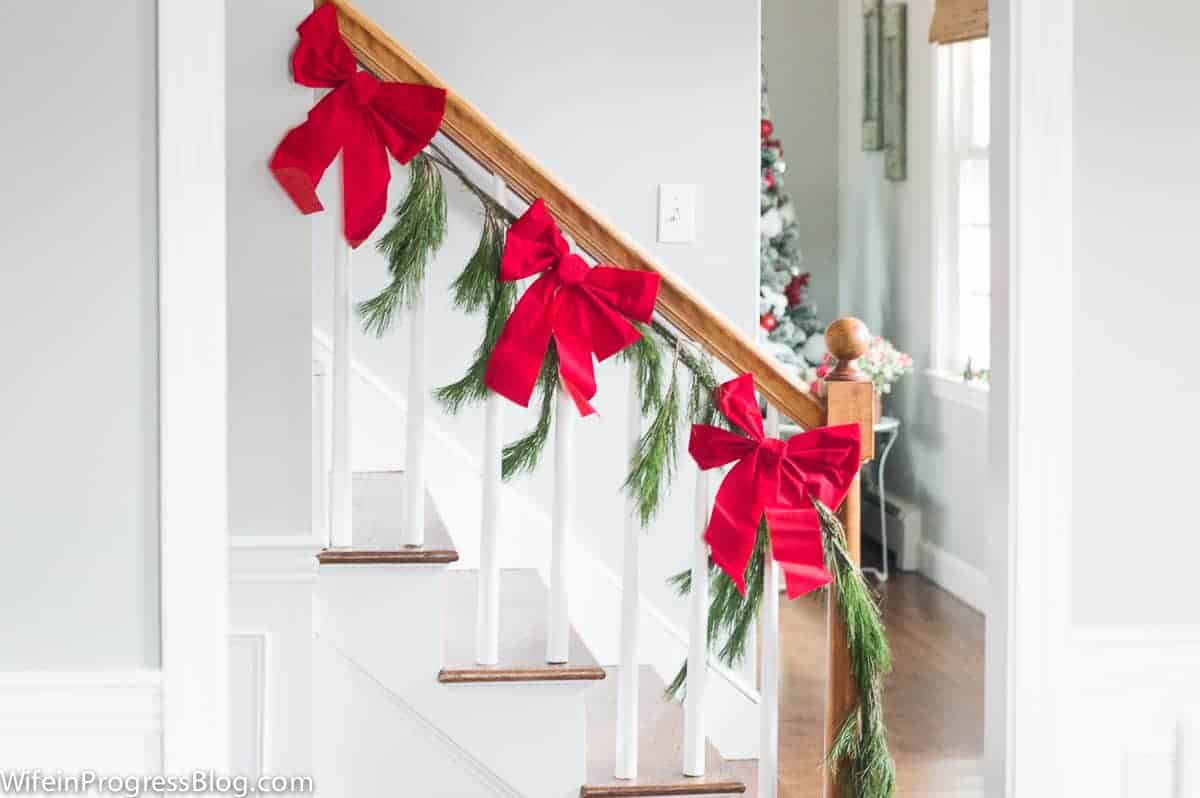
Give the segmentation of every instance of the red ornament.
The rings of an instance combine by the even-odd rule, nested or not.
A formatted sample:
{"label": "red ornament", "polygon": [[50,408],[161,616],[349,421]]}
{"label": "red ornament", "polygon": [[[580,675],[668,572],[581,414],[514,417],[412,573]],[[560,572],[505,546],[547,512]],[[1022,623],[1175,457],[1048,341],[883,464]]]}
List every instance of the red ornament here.
{"label": "red ornament", "polygon": [[498,394],[527,407],[551,340],[555,341],[561,382],[583,416],[595,412],[588,401],[597,393],[592,354],[601,362],[637,341],[641,335],[629,319],[648,324],[653,315],[660,279],[658,274],[603,265],[591,267],[571,249],[540,198],[509,229],[500,267],[500,280],[511,282],[542,273],[519,300],[503,329],[487,366],[484,383]]}
{"label": "red ornament", "polygon": [[764,180],[768,188],[771,189],[775,188],[776,184],[776,179],[773,172],[769,171],[764,174]]}
{"label": "red ornament", "polygon": [[769,312],[761,315],[759,321],[761,327],[768,332],[773,331],[778,325],[778,318]]}
{"label": "red ornament", "polygon": [[386,212],[387,189],[390,178],[388,155],[406,164],[429,143],[440,127],[445,107],[446,90],[422,85],[381,81],[369,72],[358,70],[355,57],[339,32],[336,8],[331,2],[314,11],[298,27],[300,41],[291,58],[294,81],[304,86],[331,89],[307,114],[307,120],[287,133],[270,161],[271,172],[304,215],[324,210],[315,190],[325,171],[340,150],[343,154],[343,234],[352,247],[356,247],[371,234]]}
{"label": "red ornament", "polygon": [[765,514],[769,528],[771,556],[783,569],[789,599],[795,598],[831,582],[833,578],[825,568],[820,520],[812,500],[818,500],[831,509],[841,505],[860,467],[860,432],[857,424],[818,428],[792,437],[787,441],[766,437],[751,374],[745,374],[717,388],[716,403],[740,433],[705,425],[693,425],[688,451],[702,470],[735,463],[720,485],[705,536],[714,562],[728,575],[744,596],[746,591],[744,575],[755,546],[758,527]]}
{"label": "red ornament", "polygon": [[807,272],[793,276],[785,288],[784,291],[788,301],[789,307],[794,307],[803,303],[805,291],[810,281],[810,274]]}
{"label": "red ornament", "polygon": [[768,119],[761,119],[761,138],[765,140],[773,133],[774,129],[772,121]]}

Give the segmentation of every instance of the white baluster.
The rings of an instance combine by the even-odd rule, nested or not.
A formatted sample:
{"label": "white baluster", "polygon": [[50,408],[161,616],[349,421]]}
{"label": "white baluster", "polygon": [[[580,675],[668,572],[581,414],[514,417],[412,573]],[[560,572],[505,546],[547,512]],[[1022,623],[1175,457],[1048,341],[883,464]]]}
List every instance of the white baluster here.
{"label": "white baluster", "polygon": [[[499,659],[499,598],[500,576],[498,544],[500,504],[499,499],[502,477],[502,398],[489,390],[485,403],[485,419],[482,485],[482,506],[480,556],[477,599],[476,660],[479,664],[496,665]],[[502,178],[497,175],[494,179],[493,195],[503,206],[505,186]]]}
{"label": "white baluster", "polygon": [[568,570],[567,551],[572,504],[573,476],[572,460],[573,426],[577,411],[566,389],[559,385],[555,413],[555,482],[552,512],[552,529],[547,642],[547,663],[564,663],[568,661],[569,630],[568,607]]}
{"label": "white baluster", "polygon": [[312,528],[313,537],[323,537],[327,546],[333,544],[328,535],[329,531],[326,515],[329,485],[327,477],[327,456],[326,435],[327,431],[325,394],[327,378],[324,366],[315,359],[312,363],[311,400],[311,450]]}
{"label": "white baluster", "polygon": [[425,289],[420,287],[410,310],[411,317],[407,403],[408,409],[406,434],[405,501],[405,517],[401,535],[402,545],[419,546],[425,543],[425,504],[426,378],[426,339],[427,327]]}
{"label": "white baluster", "polygon": [[[641,532],[636,501],[627,496],[625,509],[619,668],[618,677],[618,692],[615,778],[630,779],[636,778],[638,769],[639,669],[638,641],[639,631],[639,540]],[[636,453],[641,433],[641,409],[636,367],[631,364],[628,369],[627,434],[627,449],[630,462]]]}
{"label": "white baluster", "polygon": [[351,326],[353,315],[350,267],[352,249],[344,238],[342,226],[342,201],[343,157],[339,155],[332,208],[337,209],[329,215],[333,228],[334,266],[332,332],[332,422],[330,489],[330,539],[333,546],[348,546],[352,544],[353,529],[349,415]]}
{"label": "white baluster", "polygon": [[696,777],[705,775],[706,730],[704,706],[707,677],[708,646],[707,641],[707,616],[709,601],[708,548],[704,538],[710,512],[709,474],[697,469],[695,492],[695,523],[691,570],[691,584],[689,622],[689,650],[687,662],[687,683],[684,704],[684,734],[683,775]]}
{"label": "white baluster", "polygon": [[[779,572],[769,551],[764,567],[763,593],[760,620],[761,631],[760,694],[760,747],[758,797],[763,798],[776,798],[778,778],[778,737],[780,662],[779,651]],[[779,437],[779,415],[777,409],[769,405],[767,411],[767,436]]]}

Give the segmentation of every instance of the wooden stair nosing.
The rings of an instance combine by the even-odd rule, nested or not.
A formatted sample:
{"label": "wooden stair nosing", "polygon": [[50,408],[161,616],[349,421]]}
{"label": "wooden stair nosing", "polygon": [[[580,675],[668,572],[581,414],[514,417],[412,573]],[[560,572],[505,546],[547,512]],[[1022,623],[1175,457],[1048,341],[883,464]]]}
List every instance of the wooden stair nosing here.
{"label": "wooden stair nosing", "polygon": [[397,549],[375,550],[348,548],[331,548],[322,550],[318,555],[318,561],[324,565],[347,564],[446,564],[458,561],[459,557],[456,550],[441,548],[428,548],[421,545]]}
{"label": "wooden stair nosing", "polygon": [[639,776],[629,781],[613,777],[616,762],[612,732],[615,725],[616,679],[611,679],[603,688],[598,687],[588,693],[588,781],[580,789],[580,798],[635,798],[654,796],[742,795],[748,792],[747,782],[735,773],[710,743],[706,740],[706,776],[686,777],[681,773],[683,714],[680,704],[663,698],[666,686],[650,665],[639,667]]}
{"label": "wooden stair nosing", "polygon": [[663,796],[732,795],[746,793],[746,785],[736,780],[724,780],[722,781],[698,781],[694,784],[677,783],[673,784],[640,784],[632,783],[628,785],[584,785],[580,790],[580,798],[646,798]]}
{"label": "wooden stair nosing", "polygon": [[438,675],[438,681],[444,683],[502,683],[525,682],[586,681],[604,680],[606,676],[605,670],[598,667],[573,667],[569,665],[556,665],[548,664],[542,668],[496,667],[482,666],[478,668],[443,668]]}
{"label": "wooden stair nosing", "polygon": [[570,632],[567,663],[551,665],[545,661],[546,643],[545,609],[547,589],[535,569],[502,569],[500,579],[502,631],[498,664],[481,666],[475,662],[474,620],[477,609],[477,571],[450,571],[447,576],[447,618],[443,668],[438,675],[438,682],[450,684],[478,683],[591,682],[606,679],[606,674],[573,628]]}

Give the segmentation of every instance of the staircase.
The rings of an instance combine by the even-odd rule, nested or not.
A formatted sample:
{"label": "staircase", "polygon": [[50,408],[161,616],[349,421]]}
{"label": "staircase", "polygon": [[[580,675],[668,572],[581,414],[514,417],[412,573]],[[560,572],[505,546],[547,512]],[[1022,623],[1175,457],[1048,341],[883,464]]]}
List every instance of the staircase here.
{"label": "staircase", "polygon": [[[707,712],[717,693],[707,689],[710,669],[706,624],[709,554],[702,536],[716,483],[697,477],[695,526],[686,530],[693,583],[688,629],[688,692],[682,707],[665,699],[660,670],[649,669],[640,654],[639,526],[630,508],[623,535],[622,601],[610,611],[619,618],[620,662],[598,662],[570,622],[567,560],[577,465],[587,457],[571,445],[577,413],[563,391],[558,392],[551,452],[555,475],[546,581],[530,568],[501,570],[497,554],[502,432],[494,393],[482,403],[485,428],[480,479],[471,474],[459,487],[482,493],[480,529],[447,528],[453,507],[440,508],[430,495],[457,500],[455,491],[432,490],[429,403],[426,300],[422,291],[407,311],[405,470],[352,474],[349,453],[353,306],[349,289],[351,250],[339,237],[334,256],[328,511],[314,507],[315,526],[328,530],[327,547],[319,553],[312,606],[313,761],[317,789],[326,796],[527,796],[533,798],[579,796],[777,795],[779,686],[778,573],[767,567],[762,588],[760,692],[752,697],[758,718],[757,761],[726,762],[713,744]],[[575,248],[595,261],[655,273],[661,278],[653,325],[680,351],[709,354],[731,374],[751,373],[767,409],[768,435],[776,436],[783,417],[805,428],[856,423],[862,431],[863,460],[872,458],[873,389],[853,365],[870,340],[864,324],[849,318],[833,323],[825,338],[838,363],[827,379],[827,396],[815,398],[738,327],[690,289],[682,279],[599,216],[448,86],[447,107],[437,143],[441,169],[486,176],[471,189],[516,216],[539,197]],[[347,1],[333,0],[342,36],[361,65],[385,80],[444,86],[435,74]],[[829,600],[826,747],[858,701],[837,604]],[[857,564],[860,500],[856,479],[841,512],[851,559]],[[642,432],[634,379],[630,379],[628,427],[610,432],[634,447]],[[457,569],[459,540],[478,537],[478,569]],[[842,785],[826,774],[825,798],[841,795]],[[313,479],[323,485],[327,472],[319,467]]]}
{"label": "staircase", "polygon": [[661,796],[745,794],[748,785],[732,775],[710,744],[710,769],[704,777],[689,778],[678,775],[682,738],[679,706],[663,699],[664,684],[648,666],[642,668],[639,726],[644,764],[637,780],[614,780],[615,681],[597,662],[577,634],[571,634],[567,664],[545,663],[547,590],[534,569],[504,570],[499,606],[505,623],[496,665],[475,663],[474,640],[478,570],[448,570],[459,559],[454,543],[427,495],[425,541],[421,546],[396,547],[395,502],[406,494],[403,472],[355,474],[355,536],[363,545],[320,552],[314,608],[314,776],[323,796],[393,796],[397,794],[428,796]]}

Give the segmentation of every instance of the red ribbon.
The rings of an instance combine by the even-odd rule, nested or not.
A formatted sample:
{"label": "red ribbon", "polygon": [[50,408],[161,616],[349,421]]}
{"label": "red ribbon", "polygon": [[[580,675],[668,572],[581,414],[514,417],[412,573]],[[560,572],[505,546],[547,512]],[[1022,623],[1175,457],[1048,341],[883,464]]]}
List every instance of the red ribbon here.
{"label": "red ribbon", "polygon": [[445,89],[404,83],[382,82],[368,72],[358,71],[355,57],[339,33],[335,6],[327,3],[313,12],[298,26],[300,41],[292,56],[293,80],[304,86],[332,89],[308,113],[307,121],[287,132],[269,164],[273,174],[304,215],[324,209],[315,191],[324,172],[340,150],[343,154],[344,236],[353,248],[362,243],[378,225],[386,210],[390,169],[386,153],[406,164],[430,142],[440,127],[445,108]]}
{"label": "red ribbon", "polygon": [[718,488],[714,509],[705,534],[713,559],[745,595],[744,573],[753,552],[760,520],[766,514],[772,555],[783,569],[789,598],[795,598],[833,581],[825,567],[820,519],[811,501],[814,497],[832,509],[841,505],[860,466],[860,432],[857,424],[818,428],[792,437],[787,442],[765,436],[752,375],[745,374],[718,387],[716,403],[733,424],[745,432],[745,436],[708,425],[693,425],[688,451],[704,471],[737,461]]}
{"label": "red ribbon", "polygon": [[543,273],[523,295],[503,329],[488,364],[484,381],[493,391],[527,407],[551,339],[556,343],[561,381],[584,417],[595,411],[588,402],[597,392],[592,356],[602,361],[636,342],[641,335],[628,319],[648,323],[652,318],[660,279],[657,274],[602,265],[592,268],[571,250],[540,198],[509,228],[499,278],[509,283],[537,273]]}

